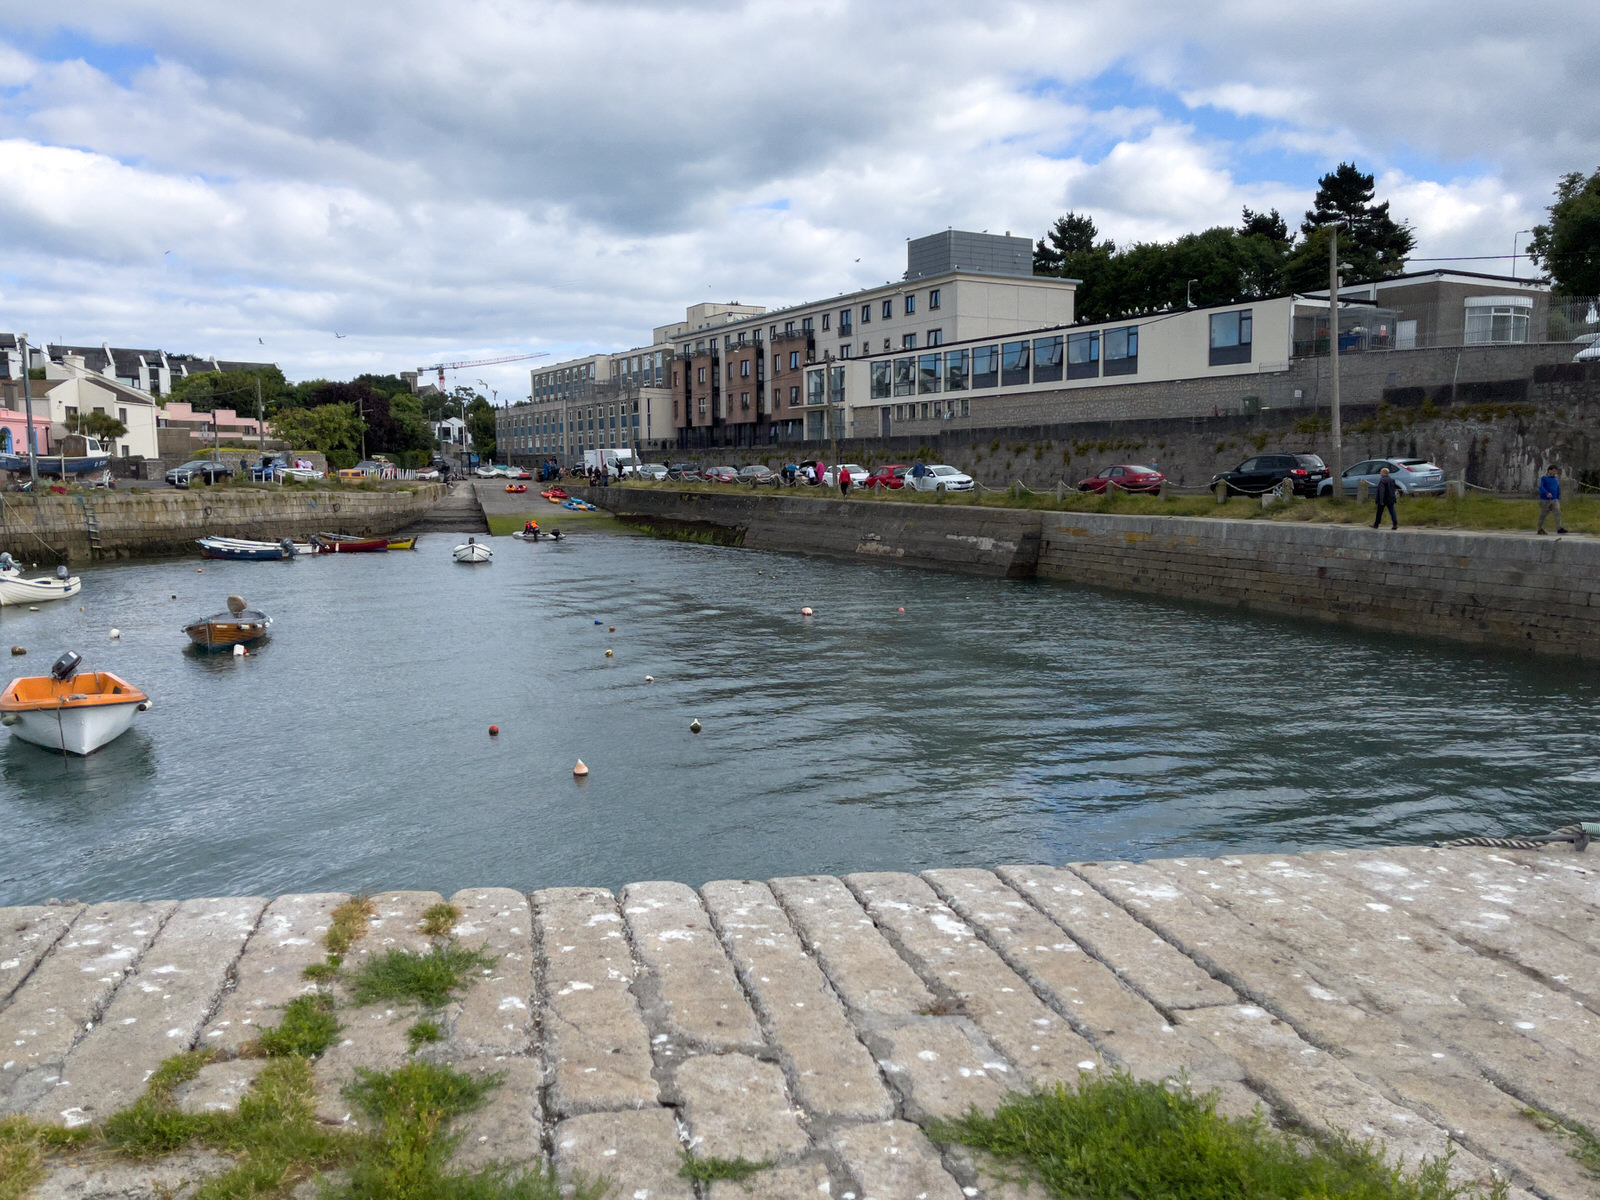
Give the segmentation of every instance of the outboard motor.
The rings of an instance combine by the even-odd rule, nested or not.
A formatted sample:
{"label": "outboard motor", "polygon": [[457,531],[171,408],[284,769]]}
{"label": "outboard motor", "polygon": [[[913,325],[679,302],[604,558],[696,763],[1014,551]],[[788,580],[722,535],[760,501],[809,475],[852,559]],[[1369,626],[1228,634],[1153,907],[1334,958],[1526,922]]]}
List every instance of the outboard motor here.
{"label": "outboard motor", "polygon": [[288,536],[280,539],[279,545],[285,552],[286,557],[294,557],[296,553],[294,542]]}
{"label": "outboard motor", "polygon": [[8,571],[19,570],[18,565],[9,552],[0,552],[0,570]]}
{"label": "outboard motor", "polygon": [[66,565],[62,564],[56,568],[56,574],[58,579],[65,581],[70,578],[70,572]]}
{"label": "outboard motor", "polygon": [[75,675],[81,662],[81,655],[75,652],[67,651],[60,656],[52,666],[50,671],[52,678],[58,682],[64,682]]}

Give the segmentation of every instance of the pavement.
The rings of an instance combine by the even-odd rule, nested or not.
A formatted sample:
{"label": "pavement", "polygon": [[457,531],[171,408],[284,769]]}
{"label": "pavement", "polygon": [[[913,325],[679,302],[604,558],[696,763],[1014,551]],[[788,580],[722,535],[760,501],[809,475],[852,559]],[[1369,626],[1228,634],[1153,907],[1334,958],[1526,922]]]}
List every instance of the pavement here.
{"label": "pavement", "polygon": [[[929,1140],[929,1121],[995,1105],[1009,1092],[1118,1068],[1151,1080],[1184,1074],[1229,1114],[1263,1109],[1276,1124],[1381,1139],[1390,1158],[1409,1165],[1452,1149],[1458,1181],[1508,1180],[1515,1197],[1592,1197],[1597,1185],[1527,1110],[1596,1128],[1600,1096],[1600,860],[1561,844],[1541,850],[1396,848],[1274,855],[742,880],[520,891],[485,886],[456,893],[457,938],[498,958],[439,1018],[445,1038],[416,1054],[505,1080],[466,1125],[458,1165],[543,1162],[610,1180],[623,1198],[1035,1198],[971,1152]],[[340,893],[275,897],[58,904],[0,909],[0,1114],[76,1126],[130,1104],[160,1061],[180,1050],[209,1046],[219,1055],[179,1097],[187,1108],[230,1108],[248,1091],[259,1063],[238,1053],[306,984]],[[414,1011],[384,1003],[355,1007],[339,985],[341,1040],[316,1064],[319,1115],[332,1124],[352,1121],[340,1088],[358,1070],[404,1064]],[[35,1196],[149,1196],[227,1165],[199,1154],[176,1166],[56,1163]],[[348,960],[430,944],[417,925],[437,893],[387,892]],[[769,1163],[753,1180],[696,1186],[678,1176],[682,1152]]]}

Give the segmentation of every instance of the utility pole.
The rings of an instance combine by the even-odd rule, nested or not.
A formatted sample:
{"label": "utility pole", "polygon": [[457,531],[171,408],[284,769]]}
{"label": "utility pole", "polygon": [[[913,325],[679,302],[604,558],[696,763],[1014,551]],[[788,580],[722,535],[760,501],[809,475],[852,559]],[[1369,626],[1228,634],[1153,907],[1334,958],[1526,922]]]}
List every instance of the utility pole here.
{"label": "utility pole", "polygon": [[19,338],[22,358],[23,380],[23,393],[27,426],[26,439],[27,443],[31,486],[36,486],[38,481],[36,437],[31,407],[30,376],[30,358],[28,346],[28,335],[24,333]]}
{"label": "utility pole", "polygon": [[824,354],[823,367],[823,381],[825,405],[825,414],[828,424],[831,464],[837,473],[839,466],[838,436],[839,426],[842,422],[842,409],[837,424],[834,419],[832,378],[834,357],[831,351]]}
{"label": "utility pole", "polygon": [[257,403],[258,427],[258,449],[264,456],[264,411],[262,398],[260,378],[258,374],[255,378],[255,387]]}
{"label": "utility pole", "polygon": [[1329,309],[1331,402],[1332,497],[1342,499],[1342,437],[1340,395],[1338,309],[1339,281],[1337,222],[1330,226],[1330,286]]}

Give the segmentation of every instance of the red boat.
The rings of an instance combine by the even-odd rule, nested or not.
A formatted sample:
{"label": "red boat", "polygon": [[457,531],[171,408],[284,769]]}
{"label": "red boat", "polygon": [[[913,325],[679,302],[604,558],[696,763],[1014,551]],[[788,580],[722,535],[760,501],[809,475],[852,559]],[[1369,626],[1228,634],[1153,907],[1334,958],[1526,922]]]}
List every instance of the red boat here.
{"label": "red boat", "polygon": [[539,493],[543,498],[557,502],[569,498],[568,493],[563,489],[559,487],[553,487]]}
{"label": "red boat", "polygon": [[385,538],[359,538],[349,535],[320,533],[312,536],[311,540],[319,553],[362,553],[385,552],[389,549],[389,540]]}

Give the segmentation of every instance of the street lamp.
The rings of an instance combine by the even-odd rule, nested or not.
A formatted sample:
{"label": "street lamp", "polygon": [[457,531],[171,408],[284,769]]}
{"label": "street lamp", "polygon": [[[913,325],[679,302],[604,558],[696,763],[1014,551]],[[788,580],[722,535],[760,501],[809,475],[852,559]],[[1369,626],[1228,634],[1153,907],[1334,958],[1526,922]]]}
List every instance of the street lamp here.
{"label": "street lamp", "polygon": [[1338,314],[1339,292],[1338,221],[1330,225],[1330,293],[1329,298],[1331,409],[1331,434],[1333,497],[1342,498],[1342,437],[1340,397]]}
{"label": "street lamp", "polygon": [[1535,231],[1533,229],[1519,230],[1514,234],[1513,241],[1513,247],[1512,278],[1516,279],[1518,262],[1517,249],[1517,239],[1524,234],[1531,234]]}

